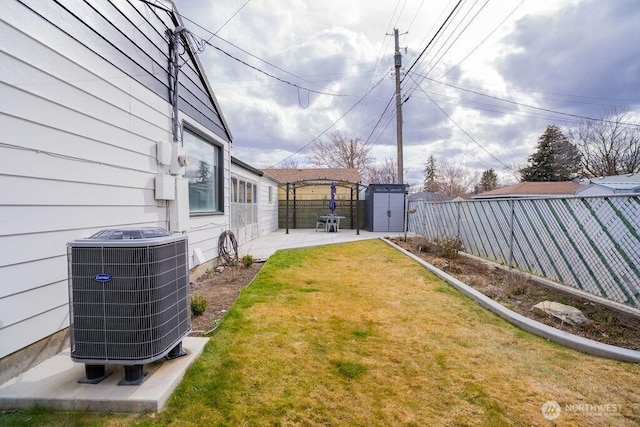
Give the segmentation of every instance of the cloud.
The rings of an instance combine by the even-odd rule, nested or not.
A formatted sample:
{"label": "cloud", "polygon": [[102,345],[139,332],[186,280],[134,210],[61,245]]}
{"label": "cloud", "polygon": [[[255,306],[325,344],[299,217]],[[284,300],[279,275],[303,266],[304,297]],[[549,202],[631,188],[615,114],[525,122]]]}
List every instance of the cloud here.
{"label": "cloud", "polygon": [[[466,29],[449,49],[442,45],[444,38],[425,51],[425,61],[406,73],[452,8],[450,1],[434,1],[422,8],[422,0],[409,0],[400,8],[387,2],[324,0],[318,3],[304,0],[187,0],[175,0],[179,11],[212,32],[223,26],[219,36],[235,44],[240,50],[214,37],[211,42],[241,60],[299,87],[272,79],[208,47],[200,58],[234,136],[234,155],[257,167],[268,167],[302,149],[322,133],[336,131],[373,143],[372,152],[380,163],[396,154],[396,143],[392,28],[400,28],[404,62],[403,103],[404,166],[406,179],[421,182],[425,159],[432,155],[459,159],[467,167],[481,171],[490,167],[503,174],[503,165],[524,164],[535,148],[537,140],[549,124],[568,126],[577,119],[550,112],[526,108],[525,104],[576,115],[598,116],[608,104],[625,104],[640,107],[640,46],[634,39],[640,24],[640,11],[636,0],[539,0],[520,4],[505,0],[491,2],[471,21],[477,9],[468,9],[459,15],[457,24],[447,28],[446,35]],[[430,78],[479,93],[474,93],[420,78],[431,69]],[[186,25],[203,38],[212,36],[192,25]],[[344,95],[330,96],[312,91]],[[521,105],[498,100],[508,99]]]}
{"label": "cloud", "polygon": [[499,60],[496,64],[501,73],[511,86],[521,91],[540,92],[539,100],[552,108],[575,114],[591,116],[598,116],[607,104],[638,104],[640,100],[640,45],[630,38],[640,26],[640,8],[635,0],[624,0],[609,2],[591,0],[576,4],[572,4],[557,13],[546,15],[529,15],[518,21],[507,42],[516,49]]}

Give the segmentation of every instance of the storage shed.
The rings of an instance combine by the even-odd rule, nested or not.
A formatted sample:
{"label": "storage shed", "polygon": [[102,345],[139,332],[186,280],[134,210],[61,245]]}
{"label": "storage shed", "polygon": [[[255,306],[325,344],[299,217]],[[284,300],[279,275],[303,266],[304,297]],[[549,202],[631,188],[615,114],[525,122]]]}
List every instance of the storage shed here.
{"label": "storage shed", "polygon": [[366,230],[373,232],[404,232],[405,208],[405,200],[408,187],[403,184],[370,184],[366,190],[365,195],[365,209],[366,215],[365,220]]}

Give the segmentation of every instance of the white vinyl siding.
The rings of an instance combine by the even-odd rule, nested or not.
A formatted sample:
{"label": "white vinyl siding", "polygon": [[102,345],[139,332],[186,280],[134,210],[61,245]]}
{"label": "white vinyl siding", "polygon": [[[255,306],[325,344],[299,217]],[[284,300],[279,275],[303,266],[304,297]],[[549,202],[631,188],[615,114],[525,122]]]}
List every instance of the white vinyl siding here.
{"label": "white vinyl siding", "polygon": [[169,138],[167,123],[171,109],[154,94],[98,57],[89,58],[80,45],[70,40],[65,52],[56,52],[43,43],[56,30],[45,26],[24,26],[19,30],[22,9],[14,10],[14,2],[8,2],[2,16],[3,43],[0,52],[0,98],[6,101],[0,104],[0,158],[7,159],[0,167],[0,219],[0,281],[3,285],[0,294],[0,358],[68,326],[68,298],[66,242],[88,236],[100,229],[116,226],[166,226],[166,205],[154,199],[155,149],[157,140]]}
{"label": "white vinyl siding", "polygon": [[[67,327],[69,321],[66,242],[87,237],[104,228],[154,226],[168,227],[169,202],[155,199],[155,178],[158,173],[169,174],[169,167],[157,164],[156,149],[158,141],[171,141],[171,107],[163,98],[109,61],[98,55],[18,2],[9,1],[0,10],[0,147],[0,286],[0,354],[1,358]],[[209,260],[217,256],[217,235],[228,227],[228,216],[220,215],[214,218],[192,218],[189,223],[189,246],[201,248]],[[191,122],[192,127],[216,142],[220,148],[221,175],[228,177],[229,145],[192,119],[181,113],[181,119]],[[131,3],[146,16],[153,20],[146,3]],[[42,2],[31,6],[56,9],[57,4]],[[223,193],[228,190],[227,180],[222,179],[218,190]],[[225,211],[227,202],[221,202],[218,211]]]}
{"label": "white vinyl siding", "polygon": [[[267,177],[259,175],[236,164],[232,164],[231,191],[232,196],[231,201],[230,220],[231,228],[240,244],[244,243],[278,229],[277,214],[277,203],[269,202],[269,188],[276,188],[276,183]],[[271,190],[272,195],[275,190]]]}

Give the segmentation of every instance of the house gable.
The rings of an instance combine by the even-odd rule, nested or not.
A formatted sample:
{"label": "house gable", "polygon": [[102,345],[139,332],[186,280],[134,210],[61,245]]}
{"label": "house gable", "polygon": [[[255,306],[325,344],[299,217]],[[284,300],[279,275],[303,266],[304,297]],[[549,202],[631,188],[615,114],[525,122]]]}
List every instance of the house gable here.
{"label": "house gable", "polygon": [[[175,9],[164,9],[160,4],[154,5],[141,1],[129,0],[116,3],[108,2],[74,2],[26,1],[21,5],[10,3],[11,7],[22,8],[20,12],[29,17],[24,21],[38,28],[44,39],[56,46],[58,40],[72,39],[146,87],[166,101],[170,102],[169,76],[170,32],[182,22]],[[231,134],[207,80],[200,62],[191,49],[187,49],[181,60],[187,60],[180,66],[179,87],[179,108],[206,128],[226,142],[231,142]],[[190,45],[183,34],[183,45]]]}

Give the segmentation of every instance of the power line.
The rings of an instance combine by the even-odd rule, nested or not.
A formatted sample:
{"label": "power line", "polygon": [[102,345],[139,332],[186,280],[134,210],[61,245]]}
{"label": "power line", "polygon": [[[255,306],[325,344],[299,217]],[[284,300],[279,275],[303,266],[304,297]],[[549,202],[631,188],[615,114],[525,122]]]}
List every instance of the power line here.
{"label": "power line", "polygon": [[246,2],[229,18],[218,28],[212,36],[212,38],[218,34],[236,15],[250,2],[250,0],[246,0]]}
{"label": "power line", "polygon": [[426,91],[424,91],[419,85],[415,86],[422,91],[427,97],[447,118],[471,140],[480,148],[487,153],[491,157],[499,163],[506,169],[512,172],[517,179],[517,174],[511,167],[507,165],[499,159],[497,157],[481,144],[455,121],[452,117],[433,100]]}
{"label": "power line", "polygon": [[[484,4],[481,7],[458,34],[455,38],[438,59],[434,63],[426,74],[428,75],[438,64],[442,59],[450,50],[451,48],[467,29],[471,23],[475,20],[480,13],[486,6],[489,2],[489,0],[486,0]],[[473,8],[477,2],[477,0],[472,7],[462,19],[464,21]],[[447,40],[452,37],[456,30],[462,23],[462,21],[454,30],[454,31],[451,35]]]}
{"label": "power line", "polygon": [[[640,127],[640,124],[620,122],[613,121],[601,118],[596,118],[557,111],[545,108],[522,103],[515,101],[502,98],[457,86],[414,73],[424,79],[456,89],[478,95],[520,106],[546,112],[571,117],[591,121],[595,121],[612,124],[617,124],[629,126]],[[420,89],[426,94],[422,88]]]}
{"label": "power line", "polygon": [[369,141],[378,126],[387,112],[391,104],[391,103],[395,97],[395,92],[390,98],[381,115],[368,136],[365,140],[365,141]]}
{"label": "power line", "polygon": [[303,87],[299,85],[280,78],[265,71],[242,60],[234,56],[229,53],[205,40],[201,39],[203,41],[208,45],[234,60],[256,71],[276,80],[296,88],[300,90],[305,90],[309,92],[323,95],[341,97],[351,96],[346,94],[338,94],[325,92]]}
{"label": "power line", "polygon": [[492,31],[461,60],[454,66],[445,73],[442,77],[444,77],[450,73],[455,69],[470,56],[483,44],[508,20],[524,2],[526,0],[521,0],[521,2],[501,21]]}
{"label": "power line", "polygon": [[268,168],[274,168],[278,165],[284,162],[302,151],[318,139],[327,132],[347,115],[369,95],[385,78],[384,76],[364,94],[360,99],[343,114],[335,121],[328,127],[302,147],[290,155],[273,165]]}
{"label": "power line", "polygon": [[[420,54],[414,61],[412,65],[406,70],[407,75],[416,65],[439,34],[457,9],[459,7],[463,0],[459,0],[455,7],[450,13],[443,23],[439,28],[432,38],[425,47]],[[404,81],[404,77],[402,80]]]}
{"label": "power line", "polygon": [[[418,8],[413,17],[413,18],[406,31],[409,32],[418,15],[424,4],[425,0],[422,0]],[[398,25],[395,26],[398,27]]]}
{"label": "power line", "polygon": [[299,85],[280,78],[242,60],[220,48],[212,44],[210,40],[215,37],[221,40],[248,55],[258,60],[291,76],[306,82],[311,83],[303,78],[294,74],[251,53],[241,48],[217,35],[186,16],[180,15],[182,19],[190,22],[199,28],[211,35],[208,41],[189,30],[189,33],[197,45],[201,45],[204,44],[215,49],[234,60],[269,77],[296,88],[323,95],[342,97],[351,95],[343,94],[330,93],[303,87]]}

